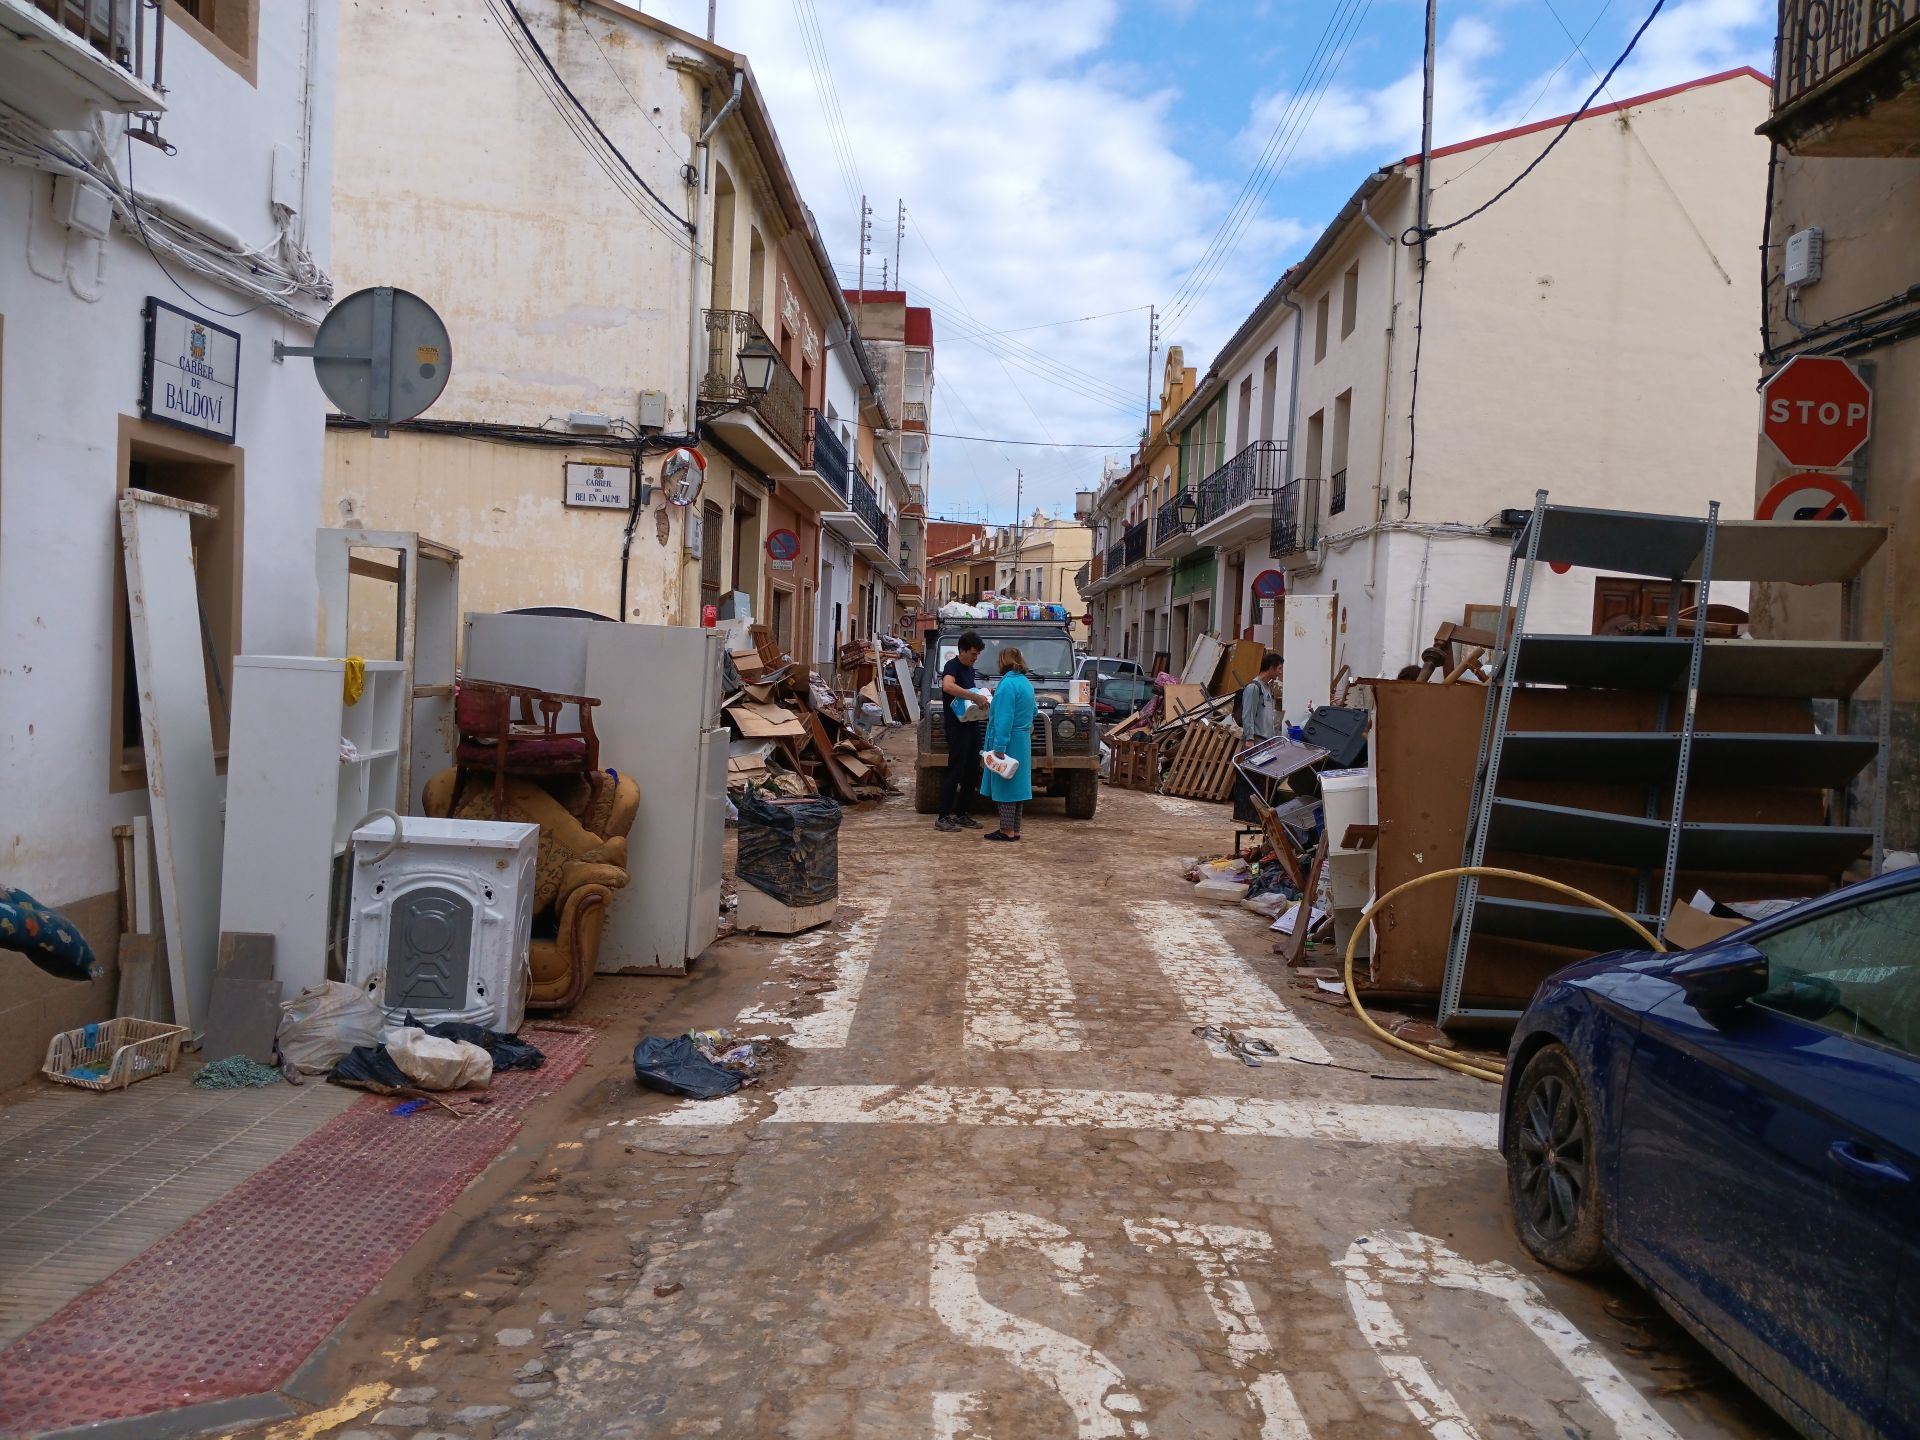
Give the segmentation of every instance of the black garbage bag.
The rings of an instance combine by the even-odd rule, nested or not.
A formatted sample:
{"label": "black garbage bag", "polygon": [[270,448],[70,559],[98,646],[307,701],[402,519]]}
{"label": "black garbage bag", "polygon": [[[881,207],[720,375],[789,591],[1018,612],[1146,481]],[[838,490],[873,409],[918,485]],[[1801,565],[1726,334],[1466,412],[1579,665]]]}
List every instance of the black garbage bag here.
{"label": "black garbage bag", "polygon": [[837,833],[841,819],[841,805],[830,799],[768,800],[748,788],[738,802],[740,816],[736,868],[737,878],[794,909],[814,906],[838,898]]}
{"label": "black garbage bag", "polygon": [[398,1067],[384,1045],[356,1046],[336,1063],[329,1077],[337,1083],[377,1091],[411,1091],[418,1088],[417,1083]]}
{"label": "black garbage bag", "polygon": [[408,1011],[402,1023],[406,1026],[424,1029],[428,1035],[439,1038],[470,1043],[488,1051],[492,1059],[494,1072],[521,1069],[538,1069],[544,1065],[545,1054],[536,1047],[514,1035],[489,1030],[485,1027],[467,1022],[449,1021],[426,1026]]}
{"label": "black garbage bag", "polygon": [[700,1054],[693,1041],[685,1035],[670,1037],[646,1037],[634,1050],[634,1066],[637,1079],[642,1085],[668,1093],[697,1099],[716,1098],[730,1094],[743,1084],[742,1076],[715,1064]]}

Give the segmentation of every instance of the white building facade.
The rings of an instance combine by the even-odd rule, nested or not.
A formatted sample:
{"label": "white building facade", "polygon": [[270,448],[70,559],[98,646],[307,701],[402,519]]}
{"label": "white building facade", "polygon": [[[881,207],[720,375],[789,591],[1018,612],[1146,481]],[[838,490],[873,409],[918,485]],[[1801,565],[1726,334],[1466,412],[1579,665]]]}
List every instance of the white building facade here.
{"label": "white building facade", "polygon": [[[312,654],[316,638],[315,526],[320,522],[324,401],[307,360],[274,361],[274,342],[308,346],[332,290],[326,271],[333,128],[335,2],[225,4],[212,31],[177,9],[95,4],[77,33],[32,0],[0,3],[0,248],[0,778],[7,822],[0,836],[0,879],[70,913],[105,960],[116,954],[119,871],[113,828],[148,810],[146,779],[129,639],[118,499],[129,487],[161,492],[218,509],[193,527],[215,749],[223,748],[233,656],[242,652]],[[53,1032],[113,1013],[114,978],[76,987],[15,964],[0,992],[0,1088],[34,1071]],[[164,74],[154,74],[160,20],[165,19]]]}

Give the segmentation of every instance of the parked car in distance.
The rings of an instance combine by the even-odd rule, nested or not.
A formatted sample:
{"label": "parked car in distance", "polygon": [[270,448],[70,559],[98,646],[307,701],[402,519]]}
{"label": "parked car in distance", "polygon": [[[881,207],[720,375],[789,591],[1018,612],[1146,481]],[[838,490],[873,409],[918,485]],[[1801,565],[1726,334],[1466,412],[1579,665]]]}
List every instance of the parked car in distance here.
{"label": "parked car in distance", "polygon": [[1114,724],[1141,709],[1153,698],[1154,686],[1144,675],[1120,675],[1100,680],[1093,694],[1093,707],[1096,718],[1102,726]]}
{"label": "parked car in distance", "polygon": [[1821,896],[1677,955],[1622,951],[1566,967],[1544,981],[1517,1028],[1509,1054],[1500,1128],[1514,1218],[1522,1243],[1542,1262],[1573,1272],[1614,1261],[1804,1436],[1920,1437],[1920,870],[1906,869]]}
{"label": "parked car in distance", "polygon": [[1145,675],[1143,667],[1136,661],[1115,657],[1082,655],[1078,659],[1072,678],[1078,680],[1092,680],[1096,675],[1102,679],[1125,675]]}

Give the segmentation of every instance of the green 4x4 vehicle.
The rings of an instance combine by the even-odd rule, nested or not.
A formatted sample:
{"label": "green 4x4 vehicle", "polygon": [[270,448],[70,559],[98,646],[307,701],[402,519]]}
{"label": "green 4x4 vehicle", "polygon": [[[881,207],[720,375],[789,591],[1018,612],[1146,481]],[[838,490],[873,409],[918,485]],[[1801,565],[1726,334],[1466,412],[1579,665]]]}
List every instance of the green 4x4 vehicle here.
{"label": "green 4x4 vehicle", "polygon": [[918,814],[937,814],[948,757],[941,699],[941,670],[957,653],[960,636],[970,630],[980,635],[985,646],[975,668],[990,690],[999,673],[998,656],[1001,646],[1019,648],[1027,663],[1038,706],[1032,736],[1033,794],[1063,796],[1067,817],[1087,820],[1095,814],[1099,792],[1100,736],[1092,707],[1069,705],[1069,683],[1076,663],[1071,633],[1065,625],[1052,621],[963,619],[943,617],[938,630],[926,637],[916,764],[915,807]]}

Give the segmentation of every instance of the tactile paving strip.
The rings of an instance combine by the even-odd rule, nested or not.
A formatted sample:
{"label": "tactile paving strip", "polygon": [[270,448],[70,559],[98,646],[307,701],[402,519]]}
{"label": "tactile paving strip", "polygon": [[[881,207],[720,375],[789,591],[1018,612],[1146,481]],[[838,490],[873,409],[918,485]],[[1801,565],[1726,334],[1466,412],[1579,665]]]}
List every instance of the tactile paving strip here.
{"label": "tactile paving strip", "polygon": [[402,1118],[390,1114],[393,1099],[368,1096],[44,1323],[0,1352],[0,1434],[31,1434],[273,1390],[288,1377],[511,1140],[529,1106],[564,1084],[585,1063],[595,1036],[529,1028],[527,1034],[548,1056],[543,1069],[498,1075],[484,1111],[463,1121],[432,1107]]}

